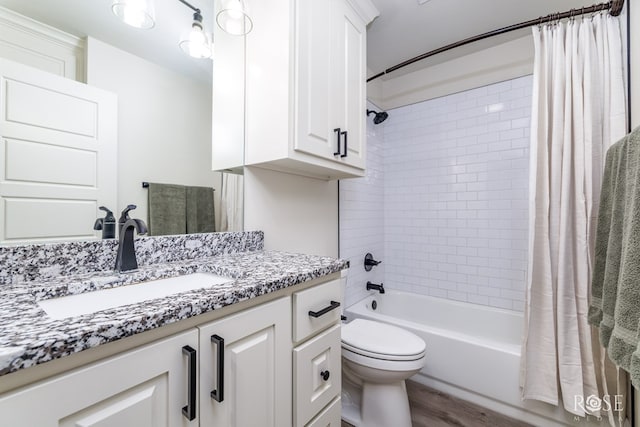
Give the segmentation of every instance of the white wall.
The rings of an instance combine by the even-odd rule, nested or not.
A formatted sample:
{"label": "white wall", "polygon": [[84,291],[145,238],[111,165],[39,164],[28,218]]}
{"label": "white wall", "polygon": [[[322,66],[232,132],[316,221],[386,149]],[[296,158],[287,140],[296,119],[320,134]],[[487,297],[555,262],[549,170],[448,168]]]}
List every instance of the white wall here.
{"label": "white wall", "polygon": [[338,253],[338,202],[337,181],[326,181],[253,167],[244,167],[245,197],[245,231],[262,230],[265,234],[265,249],[330,256],[336,257]]}
{"label": "white wall", "polygon": [[[384,282],[384,274],[386,263],[384,243],[384,179],[383,156],[383,125],[374,125],[371,116],[367,121],[367,153],[366,174],[363,178],[340,180],[340,257],[349,260],[351,266],[348,272],[345,296],[345,306],[349,306],[367,296],[371,291],[366,291],[366,281],[377,283]],[[364,257],[369,251],[375,259],[384,261],[367,273],[364,268]],[[369,103],[368,109],[380,110],[374,105]]]}
{"label": "white wall", "polygon": [[383,109],[389,109],[411,104],[486,85],[530,74],[533,68],[534,52],[532,36],[526,36],[466,55],[408,73],[399,71],[373,81],[368,84],[368,98]]}
{"label": "white wall", "polygon": [[211,171],[211,87],[92,38],[87,39],[87,84],[114,92],[118,95],[118,171],[118,207],[108,207],[117,213],[130,203],[138,206],[132,217],[147,218],[147,190],[141,187],[142,181],[188,185],[208,186],[216,188],[216,203],[220,192],[220,174]]}

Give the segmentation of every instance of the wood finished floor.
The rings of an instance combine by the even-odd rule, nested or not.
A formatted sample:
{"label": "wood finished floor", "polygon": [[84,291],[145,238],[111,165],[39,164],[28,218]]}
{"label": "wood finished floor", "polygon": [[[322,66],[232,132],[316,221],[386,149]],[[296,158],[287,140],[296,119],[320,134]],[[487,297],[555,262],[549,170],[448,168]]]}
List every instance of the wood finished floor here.
{"label": "wood finished floor", "polygon": [[[412,381],[407,381],[407,387],[411,411],[413,427],[445,427],[452,426],[475,427],[531,427],[531,425],[511,418],[471,403],[440,392]],[[343,421],[341,427],[352,427],[351,425]]]}

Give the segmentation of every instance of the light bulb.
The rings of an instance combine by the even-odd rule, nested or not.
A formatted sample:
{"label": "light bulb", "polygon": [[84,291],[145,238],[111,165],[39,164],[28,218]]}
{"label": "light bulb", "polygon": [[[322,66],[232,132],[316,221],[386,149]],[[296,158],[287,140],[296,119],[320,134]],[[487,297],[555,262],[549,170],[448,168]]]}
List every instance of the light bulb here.
{"label": "light bulb", "polygon": [[155,25],[154,16],[154,8],[151,0],[115,0],[112,4],[112,11],[117,16],[125,23],[136,28],[149,29]]}
{"label": "light bulb", "polygon": [[180,41],[179,45],[184,52],[195,58],[210,58],[212,54],[210,38],[207,33],[203,30],[202,23],[202,16],[197,12],[194,16],[192,27],[187,38]]}
{"label": "light bulb", "polygon": [[219,27],[229,34],[236,35],[244,35],[250,32],[253,26],[252,21],[249,16],[242,0],[226,0],[223,4],[220,10],[216,16],[216,21]]}
{"label": "light bulb", "polygon": [[193,26],[189,38],[189,52],[190,56],[197,58],[205,58],[210,57],[210,50],[208,47],[208,42],[207,38],[202,29],[196,26]]}

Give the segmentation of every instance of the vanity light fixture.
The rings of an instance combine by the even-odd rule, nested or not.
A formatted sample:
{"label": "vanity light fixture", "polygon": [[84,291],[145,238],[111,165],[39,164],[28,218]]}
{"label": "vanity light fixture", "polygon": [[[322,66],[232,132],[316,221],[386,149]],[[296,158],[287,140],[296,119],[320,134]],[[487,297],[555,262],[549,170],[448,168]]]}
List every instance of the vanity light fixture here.
{"label": "vanity light fixture", "polygon": [[112,11],[117,16],[125,23],[136,28],[145,29],[153,28],[155,24],[155,13],[153,0],[114,0],[112,4]]}
{"label": "vanity light fixture", "polygon": [[212,54],[212,47],[211,38],[207,32],[203,29],[202,20],[203,20],[200,9],[196,8],[184,0],[178,0],[194,11],[191,28],[187,35],[180,40],[179,45],[183,51],[192,57],[197,58],[211,58]]}
{"label": "vanity light fixture", "polygon": [[253,24],[251,19],[249,16],[244,0],[222,0],[220,10],[216,16],[216,22],[221,29],[230,34],[239,36],[248,34],[252,30]]}

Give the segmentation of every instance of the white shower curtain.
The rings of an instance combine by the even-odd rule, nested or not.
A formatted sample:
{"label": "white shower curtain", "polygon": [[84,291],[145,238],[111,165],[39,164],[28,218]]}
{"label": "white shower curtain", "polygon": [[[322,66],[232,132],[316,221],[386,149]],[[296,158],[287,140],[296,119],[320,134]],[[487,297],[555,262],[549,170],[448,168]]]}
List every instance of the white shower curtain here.
{"label": "white shower curtain", "polygon": [[222,178],[220,208],[221,212],[220,217],[220,231],[243,231],[243,223],[244,199],[243,192],[244,188],[243,181],[243,176],[238,174],[222,173]]}
{"label": "white shower curtain", "polygon": [[533,28],[535,52],[531,139],[529,231],[529,256],[525,328],[521,364],[522,399],[533,399],[557,405],[560,397],[565,410],[576,415],[600,415],[597,405],[580,405],[590,397],[616,392],[599,387],[598,380],[604,369],[596,340],[592,346],[592,331],[587,322],[596,219],[606,149],[626,134],[626,103],[620,27],[618,18],[600,14],[592,18],[588,17]]}

